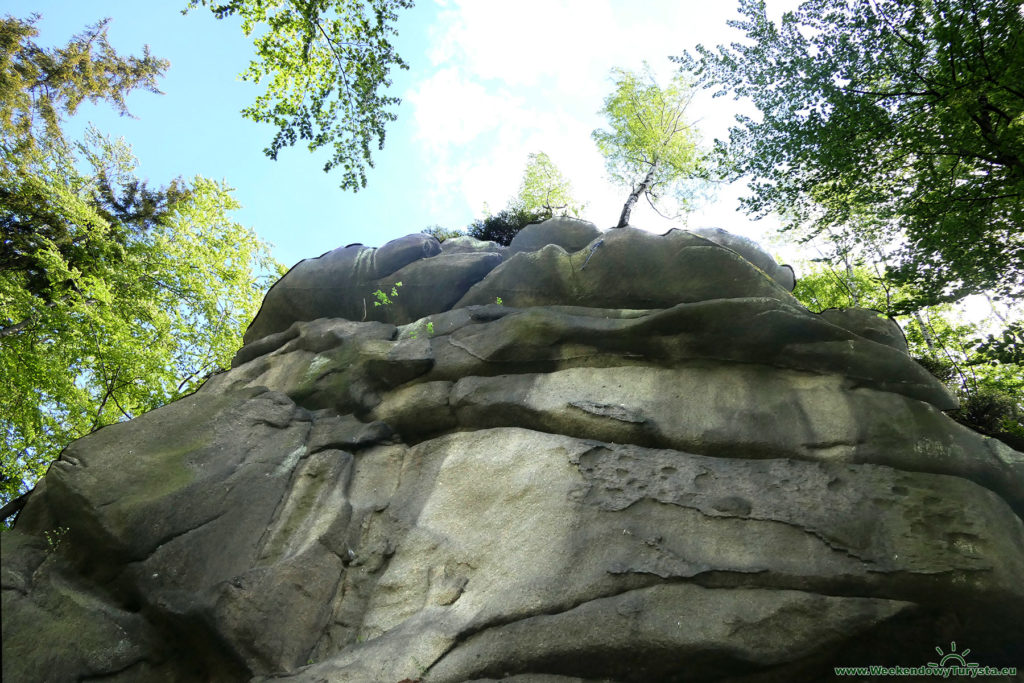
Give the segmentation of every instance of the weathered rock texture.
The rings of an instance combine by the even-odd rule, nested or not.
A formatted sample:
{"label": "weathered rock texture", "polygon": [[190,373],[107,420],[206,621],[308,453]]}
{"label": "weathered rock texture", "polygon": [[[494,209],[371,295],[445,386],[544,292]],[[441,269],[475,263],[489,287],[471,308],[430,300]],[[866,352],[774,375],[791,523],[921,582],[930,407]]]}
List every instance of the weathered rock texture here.
{"label": "weathered rock texture", "polygon": [[[563,219],[526,228],[508,248],[463,237],[443,244],[415,234],[376,249],[351,246],[299,264],[271,290],[230,371],[216,376],[191,397],[73,443],[51,469],[3,540],[3,681],[343,681],[391,683],[508,680],[520,683],[825,680],[834,665],[922,665],[953,640],[985,666],[1024,666],[1024,455],[955,423],[940,412],[956,404],[941,384],[910,359],[896,323],[862,310],[810,314],[790,294],[792,274],[751,243],[722,233],[654,235],[630,228],[601,233],[591,224]],[[404,283],[391,305],[374,307],[373,291]]]}

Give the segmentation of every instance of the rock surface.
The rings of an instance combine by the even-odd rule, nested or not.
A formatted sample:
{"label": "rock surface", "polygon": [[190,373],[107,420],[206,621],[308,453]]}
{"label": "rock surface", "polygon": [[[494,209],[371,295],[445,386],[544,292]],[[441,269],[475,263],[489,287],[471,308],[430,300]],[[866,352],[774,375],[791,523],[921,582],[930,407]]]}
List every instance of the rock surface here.
{"label": "rock surface", "polygon": [[[232,366],[187,398],[72,443],[39,484],[3,541],[3,681],[176,681],[628,683],[644,681],[785,681],[830,679],[836,665],[924,665],[953,640],[984,666],[1024,666],[1024,455],[962,427],[941,413],[956,404],[940,383],[909,358],[898,325],[869,311],[809,313],[791,296],[792,274],[742,237],[673,231],[661,237],[630,228],[602,233],[581,221],[559,220],[526,228],[508,248],[463,237],[441,245],[426,235],[411,235],[374,250],[356,244],[299,264],[271,290]],[[372,292],[403,283],[388,306],[372,307]]]}

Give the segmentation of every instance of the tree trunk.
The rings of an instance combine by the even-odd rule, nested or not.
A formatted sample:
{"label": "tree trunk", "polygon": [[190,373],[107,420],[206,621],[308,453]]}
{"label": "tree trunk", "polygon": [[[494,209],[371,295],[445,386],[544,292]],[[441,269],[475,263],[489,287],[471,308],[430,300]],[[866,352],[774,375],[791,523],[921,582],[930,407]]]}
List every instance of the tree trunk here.
{"label": "tree trunk", "polygon": [[0,509],[0,520],[5,521],[24,507],[27,502],[30,492],[21,495],[11,500]]}
{"label": "tree trunk", "polygon": [[843,254],[847,283],[847,287],[850,293],[853,306],[856,307],[860,307],[860,298],[858,289],[856,283],[852,266],[847,259],[845,254]]}
{"label": "tree trunk", "polygon": [[[34,322],[37,316],[31,316],[18,323],[10,325],[6,327],[0,327],[0,339],[20,332]],[[52,308],[71,299],[71,294],[67,294],[54,301],[47,302],[44,306]],[[92,303],[94,300],[89,299],[86,303]]]}
{"label": "tree trunk", "polygon": [[935,356],[937,355],[935,342],[930,333],[930,332],[919,311],[914,311],[911,315],[915,321],[916,321],[921,332],[927,348],[930,355]]}
{"label": "tree trunk", "polygon": [[627,227],[632,209],[641,195],[649,190],[653,182],[655,173],[658,165],[654,164],[641,182],[630,194],[624,206],[618,224],[614,227],[619,228]]}

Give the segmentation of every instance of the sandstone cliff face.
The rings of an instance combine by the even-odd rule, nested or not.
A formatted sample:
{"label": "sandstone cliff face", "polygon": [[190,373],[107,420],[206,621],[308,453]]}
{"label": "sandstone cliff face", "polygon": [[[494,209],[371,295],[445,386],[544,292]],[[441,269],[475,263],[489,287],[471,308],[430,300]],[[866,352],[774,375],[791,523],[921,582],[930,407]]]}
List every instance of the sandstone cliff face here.
{"label": "sandstone cliff face", "polygon": [[[651,235],[631,228],[601,233],[590,224],[563,218],[525,229],[510,246],[412,235],[375,250],[354,245],[299,264],[271,290],[230,370],[185,399],[71,444],[39,485],[3,542],[3,668],[5,681],[345,681],[366,682],[793,681],[831,678],[832,665],[923,665],[954,640],[983,666],[1024,666],[1024,455],[960,426],[941,413],[955,404],[940,383],[911,360],[896,324],[860,310],[810,314],[790,294],[793,277],[754,245],[724,233]],[[400,283],[392,305],[374,307],[373,291]]]}

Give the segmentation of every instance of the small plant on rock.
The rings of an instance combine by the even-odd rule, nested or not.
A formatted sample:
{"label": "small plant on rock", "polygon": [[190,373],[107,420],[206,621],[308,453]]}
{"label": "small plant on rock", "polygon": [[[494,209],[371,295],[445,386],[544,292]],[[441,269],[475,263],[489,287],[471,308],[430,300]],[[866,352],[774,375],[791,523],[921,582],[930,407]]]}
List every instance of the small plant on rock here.
{"label": "small plant on rock", "polygon": [[390,296],[385,292],[380,289],[373,292],[373,296],[377,299],[374,302],[374,307],[387,306],[393,303],[392,297],[397,297],[399,293],[397,289],[403,286],[403,282],[397,282],[391,287]]}
{"label": "small plant on rock", "polygon": [[59,526],[52,530],[44,532],[50,552],[54,552],[58,549],[63,538],[68,533],[69,527]]}
{"label": "small plant on rock", "polygon": [[[433,336],[434,332],[434,327],[432,322],[428,321],[425,325],[428,336]],[[418,330],[415,330],[410,333],[409,338],[414,339],[418,338]]]}

